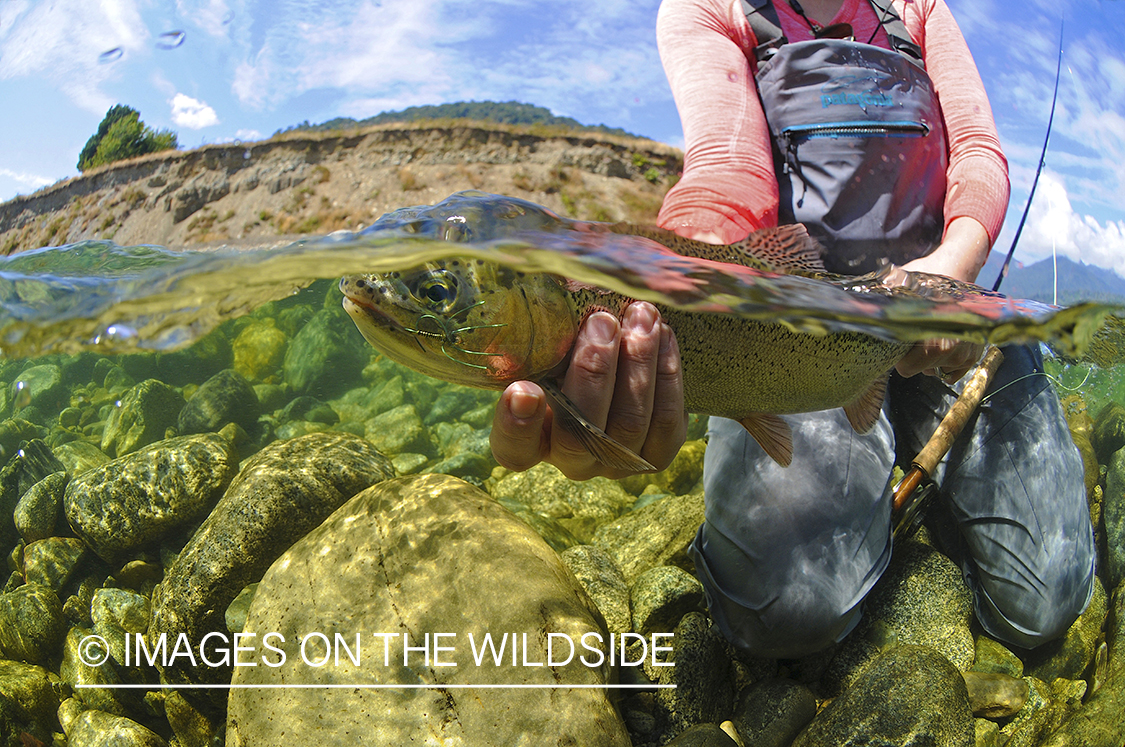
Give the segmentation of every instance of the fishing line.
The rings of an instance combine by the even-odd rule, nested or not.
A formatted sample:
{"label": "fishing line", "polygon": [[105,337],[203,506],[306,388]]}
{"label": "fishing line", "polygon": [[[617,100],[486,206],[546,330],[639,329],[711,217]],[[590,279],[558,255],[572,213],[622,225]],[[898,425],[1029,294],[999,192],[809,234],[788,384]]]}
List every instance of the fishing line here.
{"label": "fishing line", "polygon": [[1092,369],[1087,370],[1085,378],[1076,387],[1068,387],[1058,378],[1046,372],[1033,372],[1017,378],[982,398],[981,403],[982,405],[992,397],[1020,381],[1037,376],[1045,376],[1059,388],[1069,392],[1075,392],[1080,390],[1088,380],[1092,373]]}
{"label": "fishing line", "polygon": [[996,293],[1007,274],[1019,239],[1031,206],[1036,187],[1045,162],[1045,156],[1047,149],[1057,101],[1057,95],[1061,73],[1061,62],[1063,51],[1063,19],[1060,19],[1060,37],[1053,97],[1045,138],[1036,172],[1023,214],[1017,228],[1014,239],[998,276],[992,288]]}

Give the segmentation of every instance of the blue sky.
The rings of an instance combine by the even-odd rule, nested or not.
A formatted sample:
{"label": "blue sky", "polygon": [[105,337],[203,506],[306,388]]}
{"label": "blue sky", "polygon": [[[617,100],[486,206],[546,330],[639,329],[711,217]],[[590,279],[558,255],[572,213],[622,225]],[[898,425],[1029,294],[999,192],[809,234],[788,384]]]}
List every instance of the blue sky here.
{"label": "blue sky", "polygon": [[[517,100],[537,104],[589,124],[605,123],[682,147],[680,123],[660,65],[653,33],[659,0],[565,0],[555,3],[501,0],[0,0],[0,201],[76,174],[77,155],[110,106],[120,102],[135,107],[149,126],[176,130],[183,147],[236,139],[258,139],[304,119],[316,123],[338,116],[366,117],[385,110],[463,100]],[[1017,255],[1025,263],[1058,253],[1125,272],[1125,0],[949,0],[987,85],[1011,171],[1014,194],[998,249],[1007,249],[1027,197],[1045,131],[1053,84],[1060,17],[1066,18],[1063,66],[1058,108],[1045,167]]]}

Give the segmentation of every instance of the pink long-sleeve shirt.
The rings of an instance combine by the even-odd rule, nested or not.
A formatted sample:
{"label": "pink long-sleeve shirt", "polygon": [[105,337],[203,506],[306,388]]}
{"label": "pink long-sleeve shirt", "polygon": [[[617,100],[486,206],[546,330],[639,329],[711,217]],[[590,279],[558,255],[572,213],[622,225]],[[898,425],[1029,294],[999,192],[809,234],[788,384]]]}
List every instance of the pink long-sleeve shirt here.
{"label": "pink long-sleeve shirt", "polygon": [[[738,0],[663,0],[657,20],[657,38],[661,56],[682,121],[686,146],[683,178],[666,195],[658,220],[662,227],[690,236],[713,232],[725,243],[739,241],[750,231],[777,224],[779,194],[771,155],[770,134],[756,90],[754,48],[758,43]],[[1008,172],[984,87],[967,46],[944,0],[893,0],[914,42],[919,44],[943,112],[950,151],[944,209],[945,227],[956,217],[969,216],[981,223],[993,243],[1001,227],[1009,196]],[[868,0],[846,0],[834,19],[811,19],[822,24],[851,23],[856,38],[890,49],[889,43]],[[784,33],[790,42],[813,39],[811,28],[784,0],[773,0]]]}

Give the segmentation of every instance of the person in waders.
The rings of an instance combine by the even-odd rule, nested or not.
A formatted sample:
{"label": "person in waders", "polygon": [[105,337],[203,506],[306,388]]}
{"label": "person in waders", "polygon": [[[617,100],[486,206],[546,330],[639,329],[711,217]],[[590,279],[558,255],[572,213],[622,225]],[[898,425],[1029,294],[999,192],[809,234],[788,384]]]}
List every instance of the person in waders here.
{"label": "person in waders", "polygon": [[[845,275],[875,271],[885,263],[974,282],[999,231],[1009,196],[1007,168],[982,82],[963,38],[944,0],[663,0],[656,25],[660,53],[683,123],[686,146],[684,175],[665,197],[658,224],[692,239],[728,244],[764,226],[800,222],[823,244],[826,268]],[[751,655],[787,659],[815,653],[844,638],[859,622],[865,597],[887,567],[891,553],[891,476],[896,454],[907,464],[926,442],[983,348],[970,343],[934,340],[916,344],[891,376],[882,413],[869,433],[856,433],[841,409],[784,417],[792,432],[793,463],[782,468],[735,421],[711,417],[704,468],[705,518],[691,549],[712,617],[730,642]],[[1093,592],[1095,552],[1081,463],[1037,348],[1008,345],[985,400],[933,476],[943,488],[927,519],[943,551],[962,566],[982,628],[1006,644],[1028,649],[1062,635],[1085,608]],[[649,304],[635,303],[619,321],[607,313],[592,314],[583,327],[562,388],[590,419],[658,467],[667,466],[683,441],[686,426],[675,338]],[[499,463],[516,470],[547,460],[574,479],[613,474],[557,429],[544,429],[548,405],[537,385],[518,381],[503,393],[494,419],[492,445]]]}

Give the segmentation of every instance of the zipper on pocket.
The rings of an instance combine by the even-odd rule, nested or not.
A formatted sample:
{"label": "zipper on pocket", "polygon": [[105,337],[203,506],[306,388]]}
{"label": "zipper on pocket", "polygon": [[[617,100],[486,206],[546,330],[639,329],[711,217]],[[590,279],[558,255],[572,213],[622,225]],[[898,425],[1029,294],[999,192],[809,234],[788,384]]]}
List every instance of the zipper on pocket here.
{"label": "zipper on pocket", "polygon": [[789,126],[782,130],[782,135],[789,141],[829,137],[835,138],[844,137],[924,137],[930,130],[929,126],[921,122],[884,122],[856,121],[854,122],[839,122]]}

